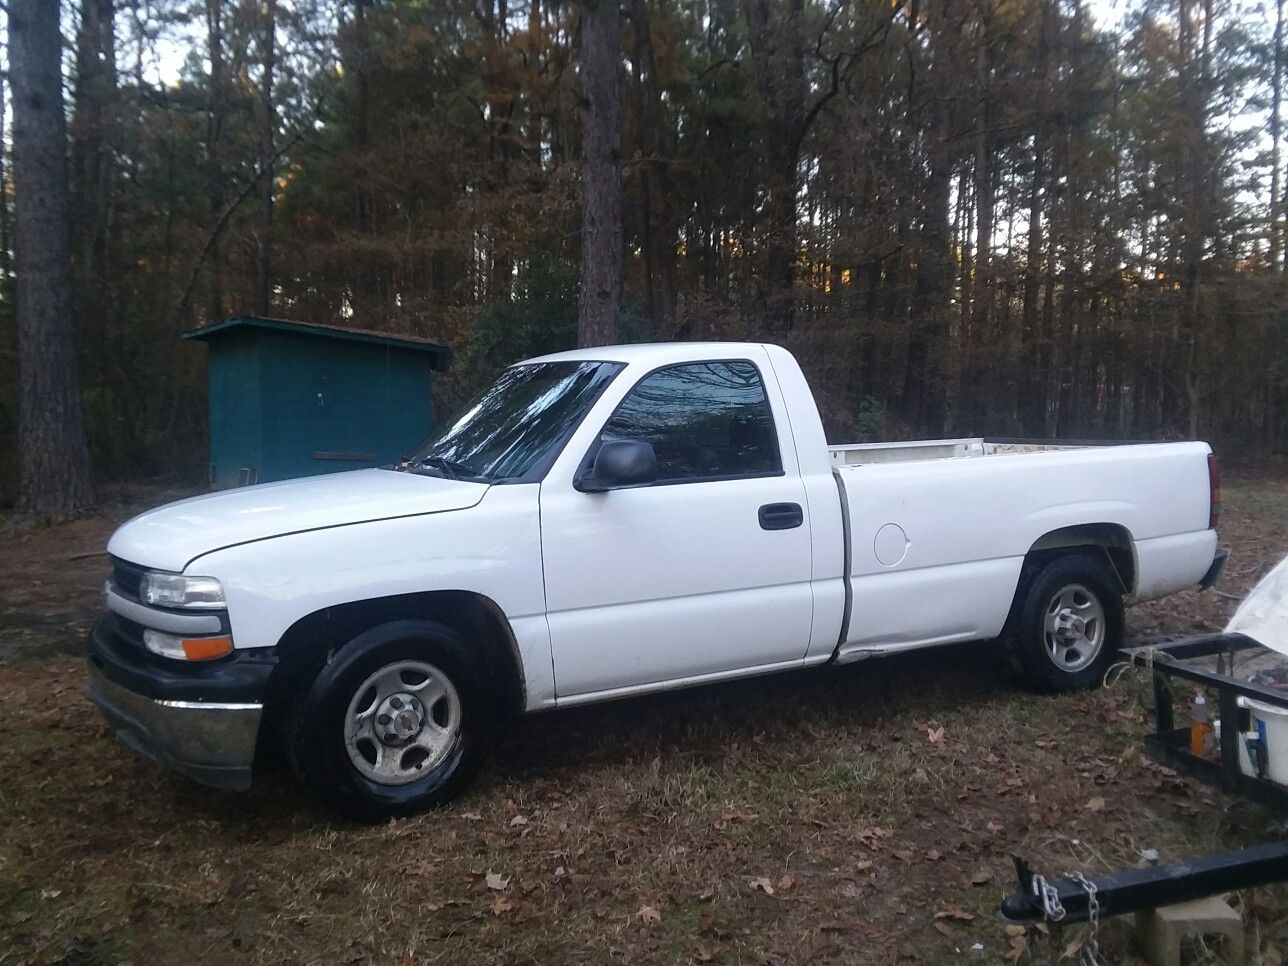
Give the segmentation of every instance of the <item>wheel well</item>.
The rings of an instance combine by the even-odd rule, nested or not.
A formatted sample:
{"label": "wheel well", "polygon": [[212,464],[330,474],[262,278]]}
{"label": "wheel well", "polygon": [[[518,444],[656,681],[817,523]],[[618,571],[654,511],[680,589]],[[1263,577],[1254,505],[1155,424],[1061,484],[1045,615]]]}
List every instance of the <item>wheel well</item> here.
{"label": "wheel well", "polygon": [[1071,553],[1085,551],[1103,555],[1117,579],[1124,596],[1132,594],[1135,584],[1135,558],[1130,534],[1125,528],[1112,524],[1087,524],[1062,528],[1048,532],[1038,539],[1025,555],[1012,603],[1002,634],[1007,636],[1013,633],[1021,605],[1029,585],[1047,563],[1056,558]]}
{"label": "wheel well", "polygon": [[1026,554],[1024,569],[1026,573],[1034,569],[1033,564],[1041,564],[1057,555],[1074,550],[1096,549],[1103,553],[1108,560],[1125,595],[1133,594],[1136,584],[1136,564],[1132,538],[1128,530],[1118,524],[1094,523],[1065,527],[1048,532],[1038,539]]}
{"label": "wheel well", "polygon": [[277,645],[279,663],[269,682],[265,702],[265,713],[283,715],[335,652],[364,630],[398,619],[435,620],[453,628],[468,638],[482,643],[488,677],[497,685],[504,713],[518,713],[524,710],[526,695],[521,659],[510,626],[497,604],[482,595],[463,591],[435,591],[356,601],[319,610],[299,620],[288,629]]}

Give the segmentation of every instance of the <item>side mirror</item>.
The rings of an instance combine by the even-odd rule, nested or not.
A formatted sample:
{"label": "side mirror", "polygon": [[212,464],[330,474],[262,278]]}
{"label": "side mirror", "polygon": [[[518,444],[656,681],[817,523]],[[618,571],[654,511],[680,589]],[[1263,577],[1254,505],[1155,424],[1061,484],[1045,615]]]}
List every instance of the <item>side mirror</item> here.
{"label": "side mirror", "polygon": [[603,492],[614,489],[651,484],[658,477],[658,466],[655,452],[650,443],[639,441],[613,441],[602,444],[597,453],[591,471],[577,480],[576,489],[585,492]]}

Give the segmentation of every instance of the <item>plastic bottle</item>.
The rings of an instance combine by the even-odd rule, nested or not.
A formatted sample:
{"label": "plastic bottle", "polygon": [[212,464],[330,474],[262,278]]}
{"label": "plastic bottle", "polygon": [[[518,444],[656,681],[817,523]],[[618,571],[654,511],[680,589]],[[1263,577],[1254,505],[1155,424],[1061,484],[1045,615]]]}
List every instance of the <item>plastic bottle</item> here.
{"label": "plastic bottle", "polygon": [[1212,733],[1212,727],[1208,717],[1208,711],[1205,695],[1199,692],[1193,704],[1192,723],[1190,729],[1190,750],[1193,755],[1201,757],[1205,755],[1208,736]]}

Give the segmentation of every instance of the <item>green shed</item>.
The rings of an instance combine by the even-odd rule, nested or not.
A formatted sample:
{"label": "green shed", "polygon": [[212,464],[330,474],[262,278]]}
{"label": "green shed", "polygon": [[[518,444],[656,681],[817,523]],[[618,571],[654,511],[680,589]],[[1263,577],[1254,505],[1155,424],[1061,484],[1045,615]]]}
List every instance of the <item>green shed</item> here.
{"label": "green shed", "polygon": [[390,335],[364,330],[250,316],[238,316],[182,334],[184,338],[208,342],[208,391],[211,483],[220,488],[386,464],[407,453],[432,430],[432,372],[447,370],[453,354],[448,346],[418,338]]}

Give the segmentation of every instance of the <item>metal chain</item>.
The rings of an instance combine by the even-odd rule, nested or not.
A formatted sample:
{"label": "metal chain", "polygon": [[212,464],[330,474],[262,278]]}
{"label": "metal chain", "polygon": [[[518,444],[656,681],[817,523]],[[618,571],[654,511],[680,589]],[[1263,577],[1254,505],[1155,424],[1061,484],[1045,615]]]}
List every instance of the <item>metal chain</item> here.
{"label": "metal chain", "polygon": [[1039,874],[1034,874],[1032,878],[1032,890],[1042,903],[1045,917],[1048,922],[1057,923],[1065,917],[1065,910],[1061,904],[1057,890]]}
{"label": "metal chain", "polygon": [[[1098,942],[1098,935],[1100,920],[1100,905],[1095,884],[1079,872],[1066,873],[1065,878],[1079,884],[1087,895],[1088,921],[1089,930],[1079,957],[1080,966],[1100,966],[1100,952]],[[1057,889],[1039,874],[1034,874],[1031,881],[1032,892],[1041,902],[1046,922],[1057,925],[1066,917],[1066,911],[1061,902]]]}
{"label": "metal chain", "polygon": [[1097,893],[1097,887],[1080,872],[1067,873],[1066,878],[1078,883],[1087,894],[1089,931],[1080,956],[1080,963],[1084,966],[1098,966],[1100,951],[1098,945],[1099,913],[1100,909]]}

